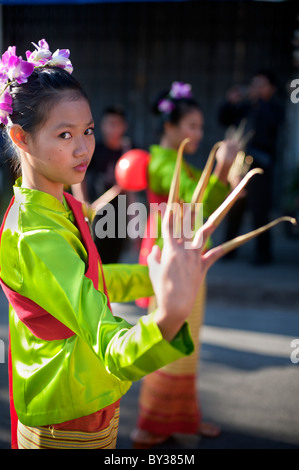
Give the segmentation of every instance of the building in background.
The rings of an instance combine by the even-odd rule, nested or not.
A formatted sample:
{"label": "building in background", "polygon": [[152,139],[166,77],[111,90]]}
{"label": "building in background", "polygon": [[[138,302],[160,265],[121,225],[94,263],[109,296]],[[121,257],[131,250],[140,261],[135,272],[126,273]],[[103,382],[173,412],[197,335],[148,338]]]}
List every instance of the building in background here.
{"label": "building in background", "polygon": [[[253,73],[262,66],[274,69],[279,79],[279,92],[282,101],[289,106],[290,98],[287,83],[299,73],[293,62],[293,36],[298,24],[299,5],[296,1],[174,1],[101,2],[80,0],[76,2],[34,1],[1,1],[2,38],[1,43],[3,51],[11,44],[16,44],[21,55],[31,48],[31,43],[45,37],[52,49],[63,47],[70,49],[74,73],[83,85],[89,95],[95,120],[99,121],[103,107],[113,103],[122,103],[127,111],[131,135],[136,144],[144,148],[155,141],[154,121],[150,113],[150,105],[157,92],[174,80],[180,80],[192,83],[195,95],[200,97],[205,116],[205,134],[198,157],[201,167],[215,141],[223,138],[223,130],[217,122],[217,111],[220,103],[229,87],[235,83],[247,85]],[[281,174],[292,171],[298,164],[298,146],[293,140],[298,140],[298,132],[294,132],[294,123],[292,119],[285,131],[279,155],[279,182],[277,179],[277,194],[285,190],[281,180]],[[278,205],[283,198],[276,197]]]}

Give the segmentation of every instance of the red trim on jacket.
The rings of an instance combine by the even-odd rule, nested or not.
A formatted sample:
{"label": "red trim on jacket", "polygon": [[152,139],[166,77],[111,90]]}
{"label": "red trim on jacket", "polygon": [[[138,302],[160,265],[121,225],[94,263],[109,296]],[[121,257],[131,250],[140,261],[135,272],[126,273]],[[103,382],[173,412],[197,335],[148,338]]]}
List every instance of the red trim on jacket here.
{"label": "red trim on jacket", "polygon": [[[18,317],[36,337],[49,341],[69,338],[75,333],[41,307],[30,299],[9,288],[0,278],[0,283],[5,294],[16,313]],[[70,194],[64,193],[65,198],[73,213],[75,218],[76,224],[81,234],[83,243],[88,254],[88,267],[85,276],[92,280],[95,289],[98,289],[99,276],[99,264],[102,272],[103,285],[109,308],[111,309],[108,294],[105,283],[100,256],[94,243],[87,223],[82,212],[82,203],[77,200]],[[9,352],[8,363],[9,385],[10,408],[11,420],[11,446],[14,450],[18,448],[17,439],[17,424],[18,420],[13,401],[12,365],[11,354],[11,343],[9,337]],[[0,243],[6,219],[11,208],[15,200],[13,196],[4,216],[2,224],[0,228]]]}

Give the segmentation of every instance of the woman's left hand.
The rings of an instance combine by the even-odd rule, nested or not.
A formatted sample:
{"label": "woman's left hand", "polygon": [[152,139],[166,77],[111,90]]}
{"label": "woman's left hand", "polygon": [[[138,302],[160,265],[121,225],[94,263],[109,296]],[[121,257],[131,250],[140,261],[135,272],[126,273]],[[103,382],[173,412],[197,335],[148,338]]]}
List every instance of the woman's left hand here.
{"label": "woman's left hand", "polygon": [[239,152],[244,149],[247,143],[250,139],[252,135],[250,132],[244,135],[245,121],[242,121],[237,129],[233,127],[229,129],[226,134],[226,138],[221,144],[218,149],[216,153],[216,165],[214,173],[224,184],[228,184],[228,175],[231,167],[238,153]]}

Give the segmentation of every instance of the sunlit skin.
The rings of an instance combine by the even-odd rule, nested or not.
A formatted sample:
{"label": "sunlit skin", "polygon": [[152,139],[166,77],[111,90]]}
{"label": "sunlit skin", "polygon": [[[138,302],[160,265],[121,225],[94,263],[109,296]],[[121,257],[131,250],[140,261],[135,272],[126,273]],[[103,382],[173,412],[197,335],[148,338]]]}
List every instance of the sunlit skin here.
{"label": "sunlit skin", "polygon": [[94,127],[94,122],[88,101],[83,97],[76,100],[70,100],[67,92],[51,109],[47,119],[39,129],[33,134],[27,133],[18,125],[13,125],[10,132],[12,140],[18,147],[21,159],[22,171],[22,186],[30,189],[34,189],[49,193],[61,201],[63,200],[63,190],[65,185],[71,185],[79,183],[83,180],[95,148]]}

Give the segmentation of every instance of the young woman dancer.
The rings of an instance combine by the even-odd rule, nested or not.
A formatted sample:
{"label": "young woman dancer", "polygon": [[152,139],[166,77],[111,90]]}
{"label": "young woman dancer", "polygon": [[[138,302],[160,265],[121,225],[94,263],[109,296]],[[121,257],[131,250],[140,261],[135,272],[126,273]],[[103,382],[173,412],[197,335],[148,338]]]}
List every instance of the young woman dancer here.
{"label": "young woman dancer", "polygon": [[[20,167],[21,177],[16,181],[13,198],[2,223],[0,252],[1,284],[9,302],[10,358],[10,387],[13,448],[115,448],[117,435],[119,400],[134,381],[170,362],[192,353],[193,345],[186,320],[192,309],[196,295],[208,268],[222,253],[221,249],[201,254],[201,235],[204,244],[214,228],[208,224],[198,231],[192,243],[192,249],[185,250],[183,240],[173,237],[171,215],[165,218],[163,224],[165,239],[163,251],[155,246],[148,259],[148,266],[134,265],[102,266],[82,211],[82,204],[63,190],[82,181],[94,150],[93,120],[88,100],[79,83],[73,78],[68,50],[59,50],[52,54],[46,41],[41,39],[33,52],[27,52],[27,61],[17,56],[15,47],[11,47],[2,55],[0,82],[0,118],[13,144]],[[110,302],[128,301],[155,294],[157,308],[150,315],[142,316],[134,327],[111,313]]]}
{"label": "young woman dancer", "polygon": [[[189,319],[195,350],[192,355],[174,362],[146,377],[142,382],[139,403],[139,413],[137,427],[132,434],[132,439],[136,447],[150,447],[163,442],[175,433],[200,433],[205,436],[214,437],[219,436],[220,428],[214,424],[202,422],[198,391],[196,387],[200,345],[200,328],[203,322],[206,292],[206,286],[204,281]],[[160,94],[153,107],[154,114],[160,117],[160,143],[150,147],[150,158],[148,168],[148,202],[159,204],[167,200],[176,163],[179,146],[184,139],[190,139],[183,150],[187,154],[195,154],[203,135],[204,118],[202,110],[193,96],[191,86],[187,83],[174,82],[169,90]],[[205,191],[203,199],[203,217],[207,218],[226,197],[230,189],[227,179],[229,171],[238,151],[238,140],[225,140],[219,147],[216,154],[216,164]],[[190,165],[183,158],[180,179],[180,189],[179,196],[182,201],[190,203],[201,174],[200,170]],[[146,236],[142,240],[139,262],[144,264],[154,244],[163,245],[160,236],[156,239],[150,236],[157,221],[157,216],[152,211],[148,220]],[[138,299],[137,304],[142,307],[149,306],[150,311],[156,300],[152,299]]]}

